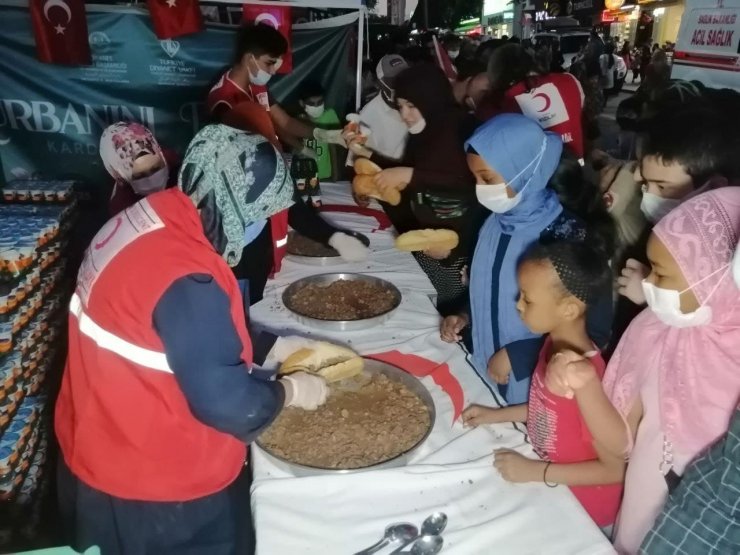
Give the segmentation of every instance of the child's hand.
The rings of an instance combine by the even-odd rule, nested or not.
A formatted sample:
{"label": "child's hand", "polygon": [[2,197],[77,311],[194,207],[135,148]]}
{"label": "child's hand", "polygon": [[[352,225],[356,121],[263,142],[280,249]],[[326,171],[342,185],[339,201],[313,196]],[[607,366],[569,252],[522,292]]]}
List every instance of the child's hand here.
{"label": "child's hand", "polygon": [[499,449],[494,452],[494,466],[505,480],[510,482],[519,483],[538,481],[542,480],[542,462],[526,458],[526,457],[515,451],[507,449]]}
{"label": "child's hand", "polygon": [[621,272],[621,276],[617,280],[619,294],[627,298],[634,303],[638,305],[643,305],[646,301],[642,286],[642,280],[650,274],[650,269],[638,261],[631,258],[627,260],[625,267]]}
{"label": "child's hand", "polygon": [[506,348],[502,348],[493,355],[490,359],[487,366],[489,375],[496,384],[508,384],[509,380],[509,376],[512,370],[511,365]]}
{"label": "child's hand", "polygon": [[583,388],[593,380],[597,378],[595,370],[590,361],[582,356],[570,350],[566,350],[555,354],[548,363],[545,382],[548,389],[555,394],[572,399],[577,391]]}
{"label": "child's hand", "polygon": [[467,316],[459,315],[445,317],[442,323],[440,331],[440,335],[442,340],[449,343],[454,343],[462,340],[460,333],[468,324]]}
{"label": "child's hand", "polygon": [[498,415],[499,409],[491,407],[486,407],[479,405],[471,405],[463,411],[462,415],[463,427],[476,427],[483,424],[490,424],[502,422]]}

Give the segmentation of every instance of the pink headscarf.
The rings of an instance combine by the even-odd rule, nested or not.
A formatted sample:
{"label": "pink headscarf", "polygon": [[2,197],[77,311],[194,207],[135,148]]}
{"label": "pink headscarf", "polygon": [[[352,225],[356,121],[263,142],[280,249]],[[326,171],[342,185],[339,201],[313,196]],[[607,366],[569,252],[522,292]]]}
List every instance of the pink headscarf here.
{"label": "pink headscarf", "polygon": [[132,179],[134,161],[143,153],[159,155],[164,160],[160,146],[150,130],[146,126],[133,122],[118,122],[111,125],[104,130],[101,137],[99,147],[100,156],[107,171],[116,181],[131,183]]}
{"label": "pink headscarf", "polygon": [[[740,395],[740,291],[732,279],[730,266],[740,235],[740,187],[727,187],[702,194],[685,202],[671,212],[656,225],[653,231],[673,256],[699,302],[711,306],[712,322],[704,326],[681,328],[668,326],[660,321],[650,309],[645,309],[628,328],[608,365],[603,382],[604,389],[617,410],[625,417],[631,410],[649,372],[658,372],[661,427],[668,440],[694,456],[725,432]],[[701,283],[692,285],[719,270],[716,274]]]}

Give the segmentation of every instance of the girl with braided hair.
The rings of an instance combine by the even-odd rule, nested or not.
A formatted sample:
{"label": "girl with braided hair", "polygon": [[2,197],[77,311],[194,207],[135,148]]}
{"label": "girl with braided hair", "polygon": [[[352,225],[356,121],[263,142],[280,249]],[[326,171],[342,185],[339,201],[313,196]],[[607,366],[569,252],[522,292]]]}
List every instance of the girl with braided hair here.
{"label": "girl with braided hair", "polygon": [[625,466],[624,459],[604,451],[582,417],[578,402],[556,383],[551,380],[549,364],[563,348],[574,351],[591,361],[600,379],[607,365],[587,332],[586,311],[588,306],[598,300],[604,284],[608,284],[611,276],[606,257],[583,243],[561,241],[546,244],[539,243],[527,252],[518,266],[519,295],[517,309],[525,325],[534,333],[547,335],[532,377],[528,403],[500,408],[472,405],[463,412],[463,422],[465,426],[510,422],[526,422],[530,441],[540,460],[530,459],[515,451],[504,449],[496,450],[494,465],[505,480],[512,482],[542,482],[551,487],[561,484],[569,486],[596,524],[608,531],[615,521],[620,503]]}

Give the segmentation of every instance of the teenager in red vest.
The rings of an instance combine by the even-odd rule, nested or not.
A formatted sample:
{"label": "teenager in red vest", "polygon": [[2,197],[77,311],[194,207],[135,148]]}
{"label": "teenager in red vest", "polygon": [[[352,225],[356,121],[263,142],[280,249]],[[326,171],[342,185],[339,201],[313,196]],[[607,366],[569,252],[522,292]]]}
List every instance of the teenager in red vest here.
{"label": "teenager in red vest", "polygon": [[[297,149],[299,155],[315,158],[316,154],[304,145],[302,139],[313,137],[320,141],[344,145],[340,130],[326,130],[314,128],[302,121],[290,117],[271,96],[266,85],[282,63],[282,57],[287,50],[287,41],[277,30],[267,25],[243,25],[237,33],[235,64],[227,71],[210,91],[206,101],[206,105],[212,120],[265,136],[280,149],[281,141]],[[287,231],[288,225],[305,237],[334,248],[346,261],[362,261],[370,252],[360,241],[336,228],[318,216],[315,210],[299,198],[289,209],[272,217],[269,225],[261,228],[252,237],[240,262],[233,267],[236,278],[249,280],[250,303],[261,301],[267,279],[279,271],[287,243]],[[262,262],[267,258],[272,258],[272,266]]]}
{"label": "teenager in red vest", "polygon": [[581,161],[584,157],[584,146],[582,122],[584,95],[581,85],[575,77],[568,73],[540,73],[529,53],[520,44],[508,44],[499,48],[492,54],[488,71],[490,83],[489,92],[475,114],[484,122],[501,113],[520,113],[535,121],[545,130],[557,133],[561,136],[564,145]]}
{"label": "teenager in red vest", "polygon": [[73,546],[80,551],[97,544],[104,554],[159,554],[163,553],[222,554],[235,553],[235,497],[229,489],[244,465],[247,445],[275,418],[284,405],[313,410],[326,400],[327,387],[322,378],[302,373],[271,382],[253,373],[253,360],[261,361],[268,350],[277,362],[293,351],[296,341],[249,341],[242,291],[228,264],[241,257],[247,228],[292,203],[293,187],[280,153],[262,137],[239,132],[225,126],[208,126],[196,135],[186,153],[182,171],[194,185],[189,197],[177,188],[151,194],[109,221],[94,238],[84,257],[70,305],[68,358],[56,407],[55,428],[61,451],[58,486],[64,529],[74,535]]}
{"label": "teenager in red vest", "polygon": [[223,115],[243,101],[251,101],[260,104],[269,114],[279,138],[305,156],[315,157],[316,154],[305,149],[303,139],[311,139],[346,146],[341,134],[341,130],[324,130],[292,117],[276,101],[269,91],[267,84],[282,65],[282,59],[288,48],[287,41],[279,31],[270,25],[262,24],[244,24],[237,32],[234,62],[231,68],[227,70],[209,92],[206,102],[208,112],[214,121],[222,121]]}

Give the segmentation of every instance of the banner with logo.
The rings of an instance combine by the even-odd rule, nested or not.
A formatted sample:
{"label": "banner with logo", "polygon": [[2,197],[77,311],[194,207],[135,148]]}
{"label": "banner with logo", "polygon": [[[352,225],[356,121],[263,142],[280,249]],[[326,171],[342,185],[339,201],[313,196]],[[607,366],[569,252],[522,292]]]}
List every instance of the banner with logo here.
{"label": "banner with logo", "polygon": [[[208,91],[231,61],[235,29],[231,27],[208,26],[204,32],[171,40],[156,40],[148,12],[129,8],[88,8],[87,17],[93,64],[86,67],[71,67],[43,64],[37,59],[28,6],[0,6],[0,20],[4,29],[0,36],[0,159],[5,179],[33,175],[81,179],[103,189],[111,183],[98,156],[98,143],[103,127],[120,120],[136,120],[149,127],[163,146],[182,153],[193,135],[204,123],[202,104]],[[344,113],[352,80],[348,79],[349,37],[356,24],[350,23],[343,26],[292,31],[294,70],[290,75],[277,77],[270,82],[271,93],[281,102],[292,100],[303,81],[309,78],[320,82],[326,87],[326,104]]]}

